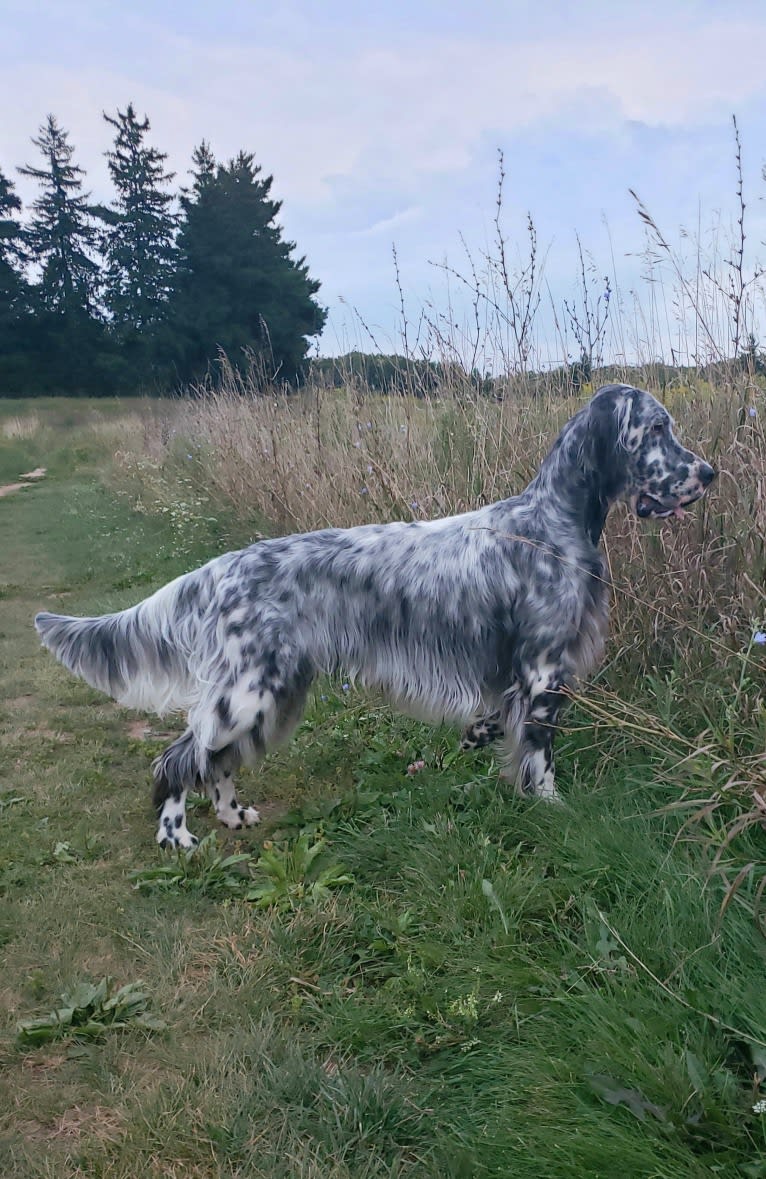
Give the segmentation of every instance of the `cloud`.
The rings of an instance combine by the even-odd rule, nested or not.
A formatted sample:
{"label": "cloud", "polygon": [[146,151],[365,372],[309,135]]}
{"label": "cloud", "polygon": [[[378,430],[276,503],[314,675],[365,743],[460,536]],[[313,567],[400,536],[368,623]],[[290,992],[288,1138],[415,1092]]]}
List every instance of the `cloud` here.
{"label": "cloud", "polygon": [[360,230],[352,231],[352,236],[359,237],[371,237],[390,232],[416,219],[421,215],[422,209],[418,206],[411,206],[386,217],[375,221],[372,225]]}
{"label": "cloud", "polygon": [[456,174],[470,167],[478,144],[490,133],[498,142],[520,130],[553,119],[617,135],[624,121],[673,126],[719,117],[765,90],[761,50],[766,41],[766,16],[743,20],[724,18],[683,29],[671,20],[648,20],[642,32],[580,30],[534,40],[424,35],[378,47],[365,45],[350,54],[346,45],[323,44],[295,49],[253,42],[238,45],[138,26],[132,35],[147,34],[141,56],[134,60],[128,50],[110,62],[82,47],[82,59],[67,66],[16,58],[0,71],[0,105],[15,115],[0,132],[0,159],[6,167],[30,158],[29,138],[50,109],[70,128],[83,163],[101,188],[106,176],[101,157],[109,139],[99,113],[132,100],[152,118],[157,143],[171,152],[173,166],[183,173],[194,144],[205,136],[222,157],[247,145],[276,177],[277,188],[293,200],[316,204],[333,201],[339,178],[372,176],[396,189],[425,176]]}

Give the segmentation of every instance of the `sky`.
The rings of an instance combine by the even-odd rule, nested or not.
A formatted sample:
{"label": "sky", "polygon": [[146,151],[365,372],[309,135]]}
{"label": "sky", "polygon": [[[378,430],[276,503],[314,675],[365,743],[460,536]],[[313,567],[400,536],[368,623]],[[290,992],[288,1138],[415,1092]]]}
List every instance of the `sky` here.
{"label": "sky", "polygon": [[[205,138],[220,160],[249,149],[273,180],[285,234],[305,257],[330,317],[318,348],[327,355],[356,346],[393,351],[400,342],[400,299],[393,259],[395,249],[407,318],[414,325],[423,307],[431,317],[468,314],[463,284],[444,268],[466,275],[492,247],[500,150],[506,162],[502,224],[511,261],[523,247],[527,211],[533,214],[544,271],[545,325],[577,288],[577,233],[595,275],[606,274],[626,293],[639,282],[644,236],[629,189],[636,191],[669,238],[684,245],[684,233],[718,223],[726,232],[736,213],[732,115],[736,113],[742,140],[749,248],[766,256],[766,185],[760,175],[766,156],[766,4],[744,0],[642,0],[642,4],[601,0],[476,0],[472,3],[393,0],[367,7],[349,0],[216,1],[134,0],[128,5],[107,0],[0,0],[0,168],[13,177],[17,166],[37,162],[31,139],[49,112],[67,129],[95,201],[110,199],[104,155],[113,134],[101,116],[132,103],[151,120],[151,142],[166,153],[180,184],[187,179],[193,147]],[[17,190],[26,202],[35,196],[34,182],[16,175]],[[565,345],[549,331],[548,354],[554,361]]]}

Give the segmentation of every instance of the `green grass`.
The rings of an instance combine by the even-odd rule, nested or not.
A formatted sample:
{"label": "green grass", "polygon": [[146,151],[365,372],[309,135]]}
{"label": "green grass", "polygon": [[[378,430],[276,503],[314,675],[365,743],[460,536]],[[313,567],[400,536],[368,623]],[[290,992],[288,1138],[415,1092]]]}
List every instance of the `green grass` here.
{"label": "green grass", "polygon": [[[156,850],[148,766],[171,724],[128,714],[71,678],[40,649],[30,623],[37,608],[93,613],[129,604],[184,569],[244,538],[219,523],[137,514],[99,479],[108,452],[102,435],[87,428],[94,403],[35,404],[42,425],[27,438],[0,441],[2,479],[41,464],[50,472],[41,484],[0,501],[0,615],[2,678],[0,794],[0,1013],[0,1174],[17,1177],[253,1176],[316,1179],[487,1176],[544,1179],[766,1175],[766,1116],[753,1113],[766,1072],[765,945],[747,904],[735,899],[719,921],[723,890],[710,873],[710,848],[678,837],[683,815],[662,808],[677,797],[662,766],[630,738],[573,726],[558,756],[564,808],[526,804],[499,789],[491,756],[456,755],[456,733],[406,722],[359,693],[321,683],[296,742],[243,782],[242,796],[265,807],[266,825],[240,837],[220,831],[198,860],[174,860]],[[106,978],[118,989],[137,982],[158,1027],[129,1022],[91,1040],[71,1035],[31,1049],[18,1041],[17,1025],[61,1008],[61,995]],[[190,824],[200,837],[213,829],[211,811],[202,803],[192,808]],[[751,830],[738,863],[764,855],[762,835]],[[663,701],[663,722],[685,707],[682,695]],[[408,776],[407,766],[421,757],[425,769]]]}

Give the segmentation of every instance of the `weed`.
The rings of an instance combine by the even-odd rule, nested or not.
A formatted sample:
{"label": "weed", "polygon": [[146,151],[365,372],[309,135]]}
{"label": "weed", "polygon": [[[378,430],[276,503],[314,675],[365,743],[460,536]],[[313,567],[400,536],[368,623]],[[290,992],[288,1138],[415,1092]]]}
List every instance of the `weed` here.
{"label": "weed", "polygon": [[85,835],[82,840],[75,843],[68,841],[57,841],[54,846],[51,855],[52,860],[60,864],[73,864],[92,859],[98,855],[100,847],[100,841],[94,835]]}
{"label": "weed", "polygon": [[79,982],[71,992],[64,992],[61,997],[62,1006],[45,1017],[20,1021],[16,1038],[21,1046],[36,1047],[54,1041],[65,1039],[92,1039],[102,1037],[107,1031],[122,1030],[130,1026],[148,1030],[165,1029],[165,1022],[148,1010],[149,999],[140,982],[126,984],[115,991],[110,980],[104,976],[98,984]]}
{"label": "weed", "polygon": [[318,903],[327,899],[335,889],[354,883],[353,878],[335,861],[328,862],[326,842],[304,830],[297,838],[282,845],[267,842],[254,866],[254,876],[263,875],[265,880],[248,889],[245,897],[261,908],[273,907],[279,910],[289,910],[304,902]]}
{"label": "weed", "polygon": [[136,889],[142,891],[178,891],[213,897],[242,896],[247,886],[248,877],[244,867],[252,862],[252,856],[247,852],[225,854],[219,843],[217,835],[213,830],[194,849],[178,850],[163,858],[163,862],[155,866],[132,871],[129,876]]}

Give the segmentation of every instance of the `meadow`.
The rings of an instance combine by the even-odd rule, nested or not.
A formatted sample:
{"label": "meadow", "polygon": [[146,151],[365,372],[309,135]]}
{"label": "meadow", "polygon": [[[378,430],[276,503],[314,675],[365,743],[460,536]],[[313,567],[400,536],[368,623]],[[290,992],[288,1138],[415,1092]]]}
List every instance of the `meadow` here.
{"label": "meadow", "polygon": [[0,402],[0,484],[43,466],[46,478],[0,500],[0,616],[2,673],[0,795],[0,1174],[24,1179],[245,1176],[292,1179],[455,1177],[696,1179],[705,1176],[766,1176],[766,923],[766,709],[764,701],[766,586],[766,396],[758,379],[712,383],[686,374],[661,391],[685,441],[722,471],[713,491],[684,521],[640,523],[618,505],[604,538],[615,590],[606,664],[573,702],[557,752],[563,808],[523,801],[499,786],[492,751],[460,753],[457,732],[407,721],[342,679],[320,682],[295,742],[243,777],[241,798],[261,808],[264,824],[248,833],[216,832],[207,801],[191,806],[190,825],[204,842],[193,856],[158,851],[149,797],[150,760],[183,722],[126,712],[72,678],[40,649],[30,622],[37,609],[93,614],[130,605],[185,569],[263,535],[371,520],[426,518],[472,507],[522,488],[561,424],[588,394],[536,389],[497,401],[467,389],[427,398],[379,397],[359,387],[263,397],[235,381],[203,398],[156,402],[54,399]]}

